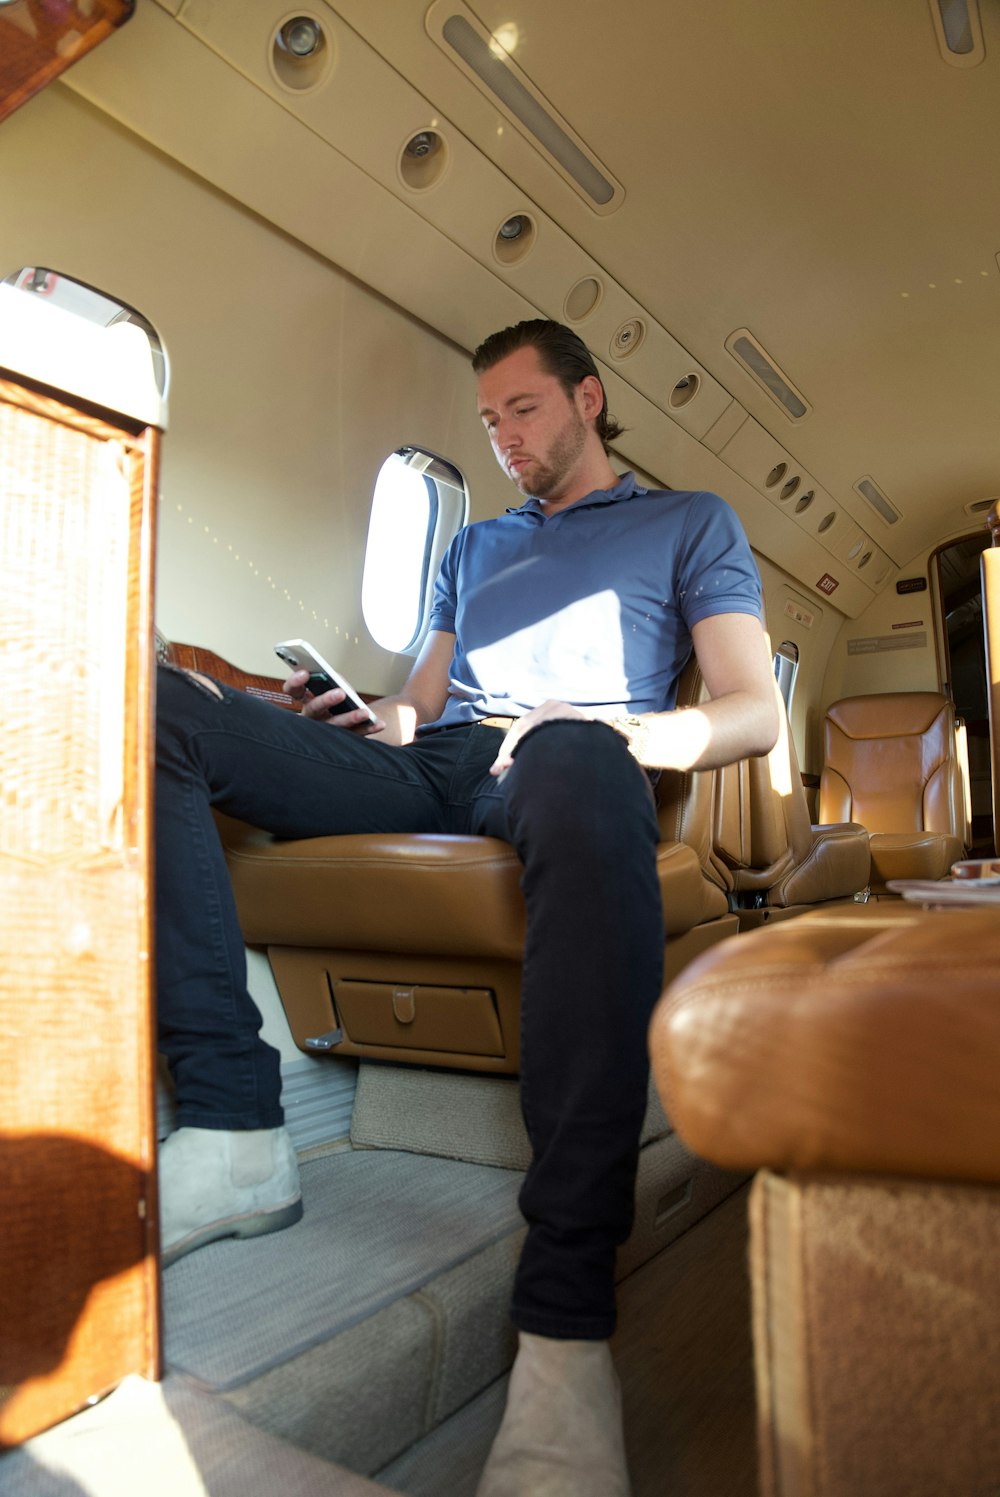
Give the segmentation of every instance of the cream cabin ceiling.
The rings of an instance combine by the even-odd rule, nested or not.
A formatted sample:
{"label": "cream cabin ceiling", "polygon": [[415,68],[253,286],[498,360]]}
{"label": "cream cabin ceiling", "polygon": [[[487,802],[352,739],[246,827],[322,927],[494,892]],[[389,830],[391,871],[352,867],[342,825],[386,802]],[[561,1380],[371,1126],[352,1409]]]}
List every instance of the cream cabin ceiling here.
{"label": "cream cabin ceiling", "polygon": [[[626,190],[623,206],[607,217],[592,212],[427,37],[424,0],[342,0],[336,8],[619,282],[901,562],[942,529],[965,524],[963,505],[1000,491],[1000,272],[1000,4],[980,0],[987,57],[976,68],[949,67],[938,49],[928,0],[844,0],[836,6],[801,0],[707,0],[699,4],[630,0],[613,7],[600,0],[475,0],[470,9],[488,29],[515,43],[517,65]],[[726,338],[741,326],[753,332],[814,408],[802,425],[794,428],[724,349]],[[870,474],[904,516],[893,536],[852,492],[855,481]]]}
{"label": "cream cabin ceiling", "polygon": [[[1000,2],[980,0],[987,55],[977,67],[949,67],[938,48],[928,0],[845,0],[835,8],[812,0],[626,1],[616,8],[593,0],[478,0],[451,8],[506,39],[523,77],[621,186],[625,196],[612,212],[596,212],[431,35],[448,7],[439,0],[302,0],[331,33],[330,67],[315,88],[296,94],[267,65],[269,39],[289,9],[258,0],[148,0],[114,44],[70,73],[71,86],[197,172],[468,347],[493,326],[535,309],[561,317],[570,287],[589,274],[604,282],[605,296],[578,328],[610,371],[612,403],[631,428],[629,458],[667,480],[732,490],[755,543],[809,586],[831,570],[842,584],[834,602],[853,614],[902,566],[943,536],[973,528],[964,506],[1000,492],[1000,294],[997,144],[1000,140]],[[738,329],[748,329],[810,405],[809,415],[794,424],[725,348]],[[447,171],[417,190],[400,179],[399,156],[410,133],[436,125],[448,146]],[[493,237],[506,216],[530,214],[536,236],[522,261],[497,262]],[[636,316],[647,326],[643,343],[624,360],[610,351],[615,331]],[[870,477],[901,515],[890,528],[854,488]],[[695,400],[675,408],[669,392],[689,370],[700,382]],[[814,506],[797,514],[798,498],[812,491]]]}

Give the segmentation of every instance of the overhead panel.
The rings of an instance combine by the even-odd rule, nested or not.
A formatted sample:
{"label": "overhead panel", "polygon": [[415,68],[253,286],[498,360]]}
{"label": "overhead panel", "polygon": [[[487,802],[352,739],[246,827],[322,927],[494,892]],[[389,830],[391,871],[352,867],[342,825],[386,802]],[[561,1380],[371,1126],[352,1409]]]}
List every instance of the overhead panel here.
{"label": "overhead panel", "polygon": [[[322,26],[323,46],[297,59],[298,35],[276,57],[289,14],[267,0],[189,0],[173,21],[167,4],[142,7],[123,37],[122,67],[89,66],[79,91],[196,172],[468,349],[494,327],[532,315],[548,315],[577,327],[605,373],[612,407],[629,428],[619,449],[665,482],[732,491],[759,548],[799,576],[822,575],[811,558],[824,556],[825,495],[797,510],[812,479],[644,307],[398,71],[325,4],[309,12]],[[135,80],[128,65],[130,31],[140,54],[152,43],[173,53],[170,66],[188,80],[187,109],[178,113],[167,93]],[[865,607],[873,591],[862,573],[855,588],[842,587],[834,603],[848,613]],[[775,531],[748,508],[757,494],[790,518]],[[742,492],[714,470],[717,454],[750,485]],[[760,438],[767,450],[741,459],[741,445]],[[764,480],[782,460],[789,468],[781,482]],[[700,458],[680,438],[700,443]],[[186,51],[197,37],[200,56]]]}
{"label": "overhead panel", "polygon": [[761,493],[801,529],[808,533],[830,557],[830,565],[812,581],[816,589],[839,603],[836,594],[847,578],[859,580],[876,592],[886,584],[895,565],[845,509],[757,422],[748,417],[719,452],[723,460]]}

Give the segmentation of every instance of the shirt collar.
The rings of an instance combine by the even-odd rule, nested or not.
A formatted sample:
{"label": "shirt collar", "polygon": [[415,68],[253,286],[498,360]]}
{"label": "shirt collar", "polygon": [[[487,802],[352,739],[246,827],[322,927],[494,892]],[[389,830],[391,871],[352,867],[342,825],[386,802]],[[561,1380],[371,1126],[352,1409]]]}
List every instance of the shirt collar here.
{"label": "shirt collar", "polygon": [[[633,472],[628,471],[621,475],[616,484],[610,489],[593,491],[558,513],[565,514],[573,510],[612,504],[646,494],[649,491],[638,484]],[[534,513],[545,516],[538,498],[530,497],[522,505],[510,507],[505,511],[509,514]]]}

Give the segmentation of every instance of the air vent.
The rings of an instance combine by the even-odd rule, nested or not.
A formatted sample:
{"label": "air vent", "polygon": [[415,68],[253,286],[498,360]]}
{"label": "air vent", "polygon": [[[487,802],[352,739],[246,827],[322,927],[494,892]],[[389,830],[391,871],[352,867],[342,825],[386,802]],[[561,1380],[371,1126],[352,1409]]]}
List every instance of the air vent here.
{"label": "air vent", "polygon": [[900,515],[884,494],[868,475],[856,482],[854,487],[887,525],[892,525],[898,522]]}
{"label": "air vent", "polygon": [[583,145],[565,120],[560,119],[529,81],[510,55],[518,40],[515,28],[504,28],[504,35],[490,33],[458,0],[445,0],[432,6],[425,20],[429,34],[508,118],[521,129],[568,181],[577,189],[593,209],[603,213],[614,211],[624,199],[624,189]]}
{"label": "air vent", "polygon": [[671,408],[681,408],[689,404],[697,394],[700,387],[700,376],[693,371],[679,379],[670,391],[668,399]]}
{"label": "air vent", "polygon": [[965,512],[970,515],[977,515],[988,512],[995,505],[1000,503],[1000,499],[993,497],[971,502],[964,506]]}
{"label": "air vent", "polygon": [[535,241],[536,231],[533,219],[527,214],[515,214],[505,220],[499,227],[494,238],[493,251],[499,263],[506,265],[516,265],[530,253]]}
{"label": "air vent", "polygon": [[399,174],[406,187],[413,191],[424,191],[436,184],[444,174],[448,163],[448,152],[444,139],[436,130],[424,129],[410,137],[402,149],[398,161]]}
{"label": "air vent", "polygon": [[644,322],[638,318],[632,318],[621,324],[612,337],[610,345],[611,356],[617,360],[623,359],[634,353],[641,345],[644,340],[646,330]]}
{"label": "air vent", "polygon": [[812,408],[748,330],[740,328],[726,340],[725,347],[742,366],[780,407],[788,418],[797,423],[810,414]]}

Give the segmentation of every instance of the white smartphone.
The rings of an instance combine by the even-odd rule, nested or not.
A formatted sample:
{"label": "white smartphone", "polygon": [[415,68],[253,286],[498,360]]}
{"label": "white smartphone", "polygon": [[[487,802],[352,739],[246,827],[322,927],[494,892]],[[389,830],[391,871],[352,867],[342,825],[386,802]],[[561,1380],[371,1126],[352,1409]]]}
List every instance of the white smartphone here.
{"label": "white smartphone", "polygon": [[331,717],[339,716],[353,710],[363,710],[372,723],[377,722],[376,716],[344,677],[337,672],[307,641],[295,639],[279,643],[275,647],[275,652],[293,671],[306,670],[311,674],[306,686],[315,697],[336,687],[345,692],[345,700],[335,706],[331,713]]}

